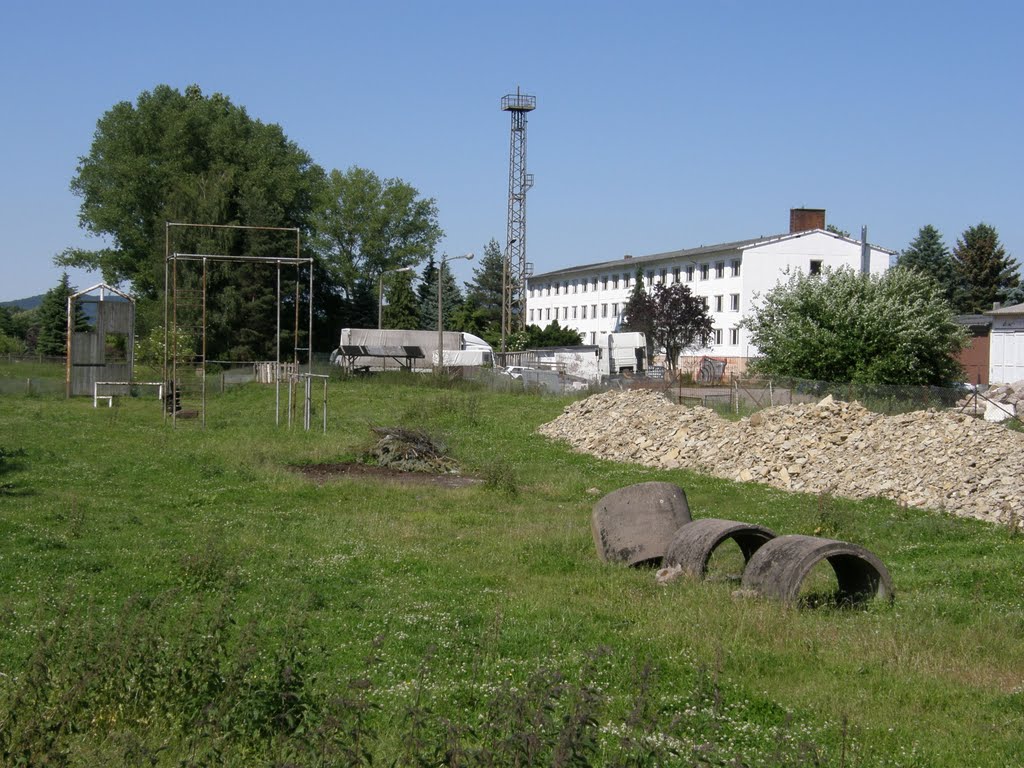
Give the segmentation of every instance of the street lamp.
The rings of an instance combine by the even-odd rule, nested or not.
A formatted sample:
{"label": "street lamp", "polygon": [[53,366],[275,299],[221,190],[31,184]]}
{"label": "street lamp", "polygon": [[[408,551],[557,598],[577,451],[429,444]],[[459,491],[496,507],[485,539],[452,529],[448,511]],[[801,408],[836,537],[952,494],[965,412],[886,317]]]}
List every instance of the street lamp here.
{"label": "street lamp", "polygon": [[[511,287],[509,283],[509,259],[511,246],[517,242],[517,238],[513,238],[507,242],[502,264],[502,307],[501,330],[501,351],[503,355],[506,351],[506,338],[511,322],[511,300],[510,293]],[[501,364],[505,364],[504,357]]]}
{"label": "street lamp", "polygon": [[461,259],[472,260],[474,256],[473,252],[458,256],[450,257],[447,254],[443,255],[440,261],[437,277],[437,317],[438,339],[438,372],[443,371],[443,355],[444,351],[443,334],[443,318],[442,289],[444,265],[449,261]]}
{"label": "street lamp", "polygon": [[391,273],[409,272],[414,270],[414,266],[406,266],[406,267],[384,270],[380,273],[379,280],[378,322],[378,329],[382,329],[383,288],[383,279],[384,275]]}

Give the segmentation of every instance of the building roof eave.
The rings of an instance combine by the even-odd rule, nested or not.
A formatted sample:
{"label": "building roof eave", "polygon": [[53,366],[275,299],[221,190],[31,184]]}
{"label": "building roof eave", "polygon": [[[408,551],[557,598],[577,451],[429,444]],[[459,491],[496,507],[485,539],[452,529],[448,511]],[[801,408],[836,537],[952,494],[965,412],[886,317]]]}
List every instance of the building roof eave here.
{"label": "building roof eave", "polygon": [[[682,249],[646,255],[579,265],[532,275],[529,280],[546,279],[587,271],[618,270],[624,266],[633,267],[637,264],[645,264],[678,259],[688,259],[710,254],[730,255],[760,247],[813,234],[823,234],[860,246],[861,242],[835,233],[817,229],[754,238],[687,249]],[[892,255],[897,252],[869,243],[869,247],[873,250]]]}
{"label": "building roof eave", "polygon": [[1017,315],[1024,314],[1024,303],[1017,304],[992,310],[984,314],[990,316]]}

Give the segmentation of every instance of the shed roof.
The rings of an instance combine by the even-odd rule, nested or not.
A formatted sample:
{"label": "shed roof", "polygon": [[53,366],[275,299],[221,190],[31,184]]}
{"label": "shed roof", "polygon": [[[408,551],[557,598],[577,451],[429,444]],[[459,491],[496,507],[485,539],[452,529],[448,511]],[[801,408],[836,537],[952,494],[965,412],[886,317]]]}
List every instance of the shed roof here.
{"label": "shed roof", "polygon": [[992,310],[986,314],[992,316],[1000,316],[1024,314],[1024,303],[1017,304]]}
{"label": "shed roof", "polygon": [[981,314],[964,314],[958,315],[954,318],[956,323],[962,326],[973,328],[986,329],[991,327],[992,319],[989,315]]}

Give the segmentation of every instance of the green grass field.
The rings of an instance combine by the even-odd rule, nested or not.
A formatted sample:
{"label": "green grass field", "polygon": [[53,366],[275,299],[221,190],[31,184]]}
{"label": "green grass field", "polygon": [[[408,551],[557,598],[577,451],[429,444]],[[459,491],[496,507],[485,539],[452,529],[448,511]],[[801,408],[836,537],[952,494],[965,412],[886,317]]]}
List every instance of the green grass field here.
{"label": "green grass field", "polygon": [[[1024,764],[1024,539],[1003,528],[898,507],[886,501],[853,502],[607,462],[575,454],[534,434],[567,400],[432,386],[426,378],[331,381],[328,434],[274,428],[274,389],[249,385],[210,398],[207,430],[164,424],[156,399],[121,399],[114,408],[93,409],[89,398],[3,394],[0,400],[0,745],[4,765],[436,765],[1007,766]],[[695,517],[722,517],[759,523],[785,533],[820,533],[856,542],[879,554],[894,577],[896,602],[864,609],[801,609],[731,596],[736,585],[724,579],[656,586],[652,572],[599,563],[589,531],[593,494],[656,478],[684,486]],[[343,479],[316,486],[290,467],[358,458],[373,443],[372,425],[418,427],[443,440],[465,471],[486,481],[461,490]]]}

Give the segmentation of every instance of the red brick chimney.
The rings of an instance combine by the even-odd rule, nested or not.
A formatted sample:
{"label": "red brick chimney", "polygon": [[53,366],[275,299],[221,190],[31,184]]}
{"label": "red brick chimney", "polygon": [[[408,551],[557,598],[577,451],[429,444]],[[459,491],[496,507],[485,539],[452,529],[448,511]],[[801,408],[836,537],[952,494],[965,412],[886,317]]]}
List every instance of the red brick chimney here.
{"label": "red brick chimney", "polygon": [[825,209],[794,208],[790,210],[790,233],[795,233],[817,229],[825,229]]}

